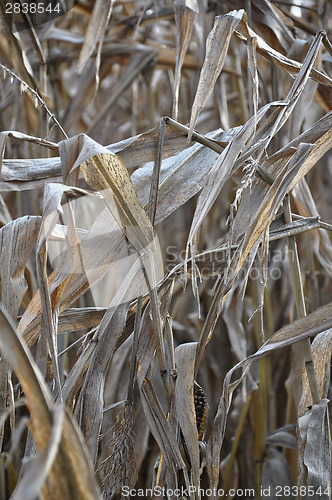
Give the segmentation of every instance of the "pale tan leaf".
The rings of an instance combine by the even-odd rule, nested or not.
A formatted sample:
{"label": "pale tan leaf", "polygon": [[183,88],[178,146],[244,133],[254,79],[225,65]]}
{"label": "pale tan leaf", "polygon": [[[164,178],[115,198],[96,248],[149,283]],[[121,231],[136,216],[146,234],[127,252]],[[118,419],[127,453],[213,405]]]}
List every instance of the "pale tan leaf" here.
{"label": "pale tan leaf", "polygon": [[[246,43],[248,39],[254,36],[257,38],[257,51],[276,65],[294,77],[298,74],[302,67],[301,63],[288,58],[272,48],[258,35],[247,25],[247,17],[245,13],[234,31],[239,37],[243,41]],[[315,69],[311,69],[310,74],[310,78],[324,85],[331,87],[332,85],[332,79],[323,73]]]}
{"label": "pale tan leaf", "polygon": [[107,30],[110,20],[113,8],[114,0],[107,0],[106,5],[104,1],[104,8],[106,8],[106,15],[103,16],[102,23],[100,30],[100,37],[96,56],[95,65],[96,69],[95,70],[95,88],[94,97],[95,97],[99,87],[100,83],[100,74],[99,76],[101,62],[102,50]]}
{"label": "pale tan leaf", "polygon": [[[39,351],[49,352],[51,357],[57,390],[61,388],[57,351],[57,332],[58,300],[51,301],[51,294],[47,272],[47,263],[48,253],[47,248],[48,240],[62,211],[62,199],[68,191],[67,187],[59,184],[46,186],[44,193],[43,214],[39,236],[37,243],[37,254],[36,263],[42,321],[40,327]],[[43,360],[43,367],[37,357],[39,367],[46,376],[46,369],[45,356],[42,356]],[[69,239],[70,241],[77,240],[76,234],[72,224]],[[73,262],[72,267],[75,267],[75,256],[73,256]]]}
{"label": "pale tan leaf", "polygon": [[[322,399],[327,397],[330,383],[330,372],[332,349],[332,329],[329,329],[317,335],[312,343],[311,348],[317,383],[320,396]],[[298,415],[304,415],[312,400],[307,376],[303,366],[302,381],[302,396],[298,410]]]}
{"label": "pale tan leaf", "polygon": [[[1,306],[0,317],[0,339],[3,356],[8,360],[20,381],[27,400],[31,418],[31,431],[39,452],[43,453],[48,445],[52,431],[52,416],[51,412],[53,406],[50,392],[28,348],[17,332],[11,320]],[[66,413],[63,425],[61,443],[60,447],[62,452],[57,454],[50,471],[43,491],[45,499],[73,497],[77,496],[83,500],[92,500],[101,498],[94,477],[91,461],[86,452],[80,432],[71,422],[69,417]],[[69,468],[67,476],[62,475],[64,467]]]}
{"label": "pale tan leaf", "polygon": [[[295,106],[303,92],[307,83],[311,69],[312,68],[318,53],[322,37],[322,33],[318,33],[313,40],[309,47],[300,70],[295,80],[284,101],[284,106],[274,112],[274,116],[272,115],[267,118],[266,123],[262,122],[261,127],[262,131],[258,130],[256,139],[257,143],[251,146],[243,153],[247,156],[258,148],[260,150],[263,142],[265,150],[266,149],[273,137],[283,126],[293,111]],[[258,158],[259,160],[263,155],[262,149]],[[272,179],[270,178],[268,182],[271,183]]]}
{"label": "pale tan leaf", "polygon": [[[252,141],[256,128],[256,117],[254,116],[245,123],[231,140],[224,150],[219,156],[214,164],[205,180],[205,184],[199,197],[192,222],[188,238],[187,249],[191,248],[191,255],[194,256],[195,252],[194,242],[198,236],[199,230],[205,217],[211,208],[224,184],[239,167],[241,165],[236,163],[236,160],[245,146]],[[257,119],[258,123],[271,108],[277,105],[277,103],[272,103],[263,107],[258,114]]]}
{"label": "pale tan leaf", "polygon": [[311,79],[309,79],[292,113],[292,115],[288,125],[288,138],[294,138],[300,135],[302,131],[308,128],[308,122],[311,126],[312,117],[308,114],[307,110],[314,106],[314,102],[317,88],[318,88],[318,84]]}
{"label": "pale tan leaf", "polygon": [[[223,302],[225,296],[230,289],[238,273],[250,252],[254,248],[258,249],[259,240],[272,222],[272,220],[284,197],[308,171],[318,160],[332,145],[332,133],[329,129],[314,145],[310,144],[300,144],[290,161],[285,165],[269,189],[264,199],[256,212],[255,219],[247,230],[244,238],[234,255],[224,287],[220,292]],[[301,80],[301,72],[299,75]]]}
{"label": "pale tan leaf", "polygon": [[18,140],[25,141],[43,146],[49,149],[53,150],[58,151],[58,147],[57,144],[40,138],[31,136],[17,131],[10,130],[8,131],[4,131],[0,132],[0,174],[2,178],[3,157],[5,153],[6,145],[8,138],[14,138]]}
{"label": "pale tan leaf", "polygon": [[25,190],[42,187],[49,182],[62,182],[61,167],[60,158],[39,159],[30,159],[26,160],[22,159],[12,160],[3,160],[0,178],[0,187],[1,191],[16,191]]}
{"label": "pale tan leaf", "polygon": [[[322,118],[312,125],[309,129],[293,140],[286,146],[264,160],[261,166],[274,179],[279,175],[287,160],[294,154],[300,143],[309,143],[318,145],[318,141],[323,144],[324,142],[323,137],[328,133],[332,126],[332,112],[329,112]],[[260,179],[254,179],[250,188],[243,191],[236,216],[233,225],[233,237],[235,241],[245,232],[252,222],[255,215],[269,188],[268,184],[264,185]],[[323,155],[325,150],[324,146]]]}
{"label": "pale tan leaf", "polygon": [[98,446],[103,415],[103,403],[105,382],[107,374],[107,369],[111,360],[119,338],[124,328],[128,308],[128,304],[120,304],[114,311],[114,306],[106,312],[92,340],[97,343],[91,358],[83,386],[78,403],[79,412],[78,419],[81,425],[82,431],[94,464],[97,460]]}
{"label": "pale tan leaf", "polygon": [[250,96],[252,104],[252,111],[255,117],[257,116],[258,104],[258,96],[259,98],[258,90],[259,86],[257,68],[256,52],[257,46],[257,41],[255,37],[251,37],[253,38],[248,39],[247,45],[248,57],[248,65],[251,81],[251,96]]}
{"label": "pale tan leaf", "polygon": [[12,221],[12,218],[7,207],[5,203],[2,195],[0,195],[0,227],[1,227],[7,224]]}
{"label": "pale tan leaf", "polygon": [[25,216],[9,223],[0,229],[0,265],[1,299],[4,306],[10,315],[15,321],[24,295],[28,287],[24,273],[26,264],[36,242],[41,220],[40,216]]}
{"label": "pale tan leaf", "polygon": [[237,266],[234,274],[236,275],[239,270],[242,266],[249,253],[265,229],[269,227],[285,195],[289,192],[299,171],[302,171],[305,162],[313,148],[311,144],[301,144],[291,160],[286,165],[283,170],[276,179],[270,188],[256,214],[254,221],[248,229],[246,233],[242,244],[238,251],[238,256],[234,255],[234,264],[239,257]]}
{"label": "pale tan leaf", "polygon": [[[219,402],[217,413],[215,417],[211,433],[207,445],[207,470],[210,481],[210,486],[217,488],[219,480],[219,472],[220,452],[224,437],[228,412],[231,404],[233,392],[238,386],[247,374],[250,368],[256,360],[279,348],[287,346],[306,338],[324,331],[332,326],[332,302],[327,305],[323,306],[307,316],[299,319],[279,330],[269,338],[255,354],[249,356],[234,366],[225,376],[223,387],[223,392]],[[241,376],[232,382],[233,374],[241,367]]]}
{"label": "pale tan leaf", "polygon": [[[135,167],[141,167],[148,162],[154,162],[157,151],[159,131],[159,126],[148,131],[115,144],[107,145],[107,149],[121,157],[128,170]],[[165,159],[178,154],[189,146],[187,142],[186,134],[177,131],[165,123],[163,150],[163,159]]]}
{"label": "pale tan leaf", "polygon": [[198,11],[197,0],[175,0],[174,3],[175,15],[177,30],[177,50],[174,81],[174,98],[172,115],[174,119],[177,119],[178,109],[179,90],[180,86],[181,72],[185,56],[191,37],[194,24]]}
{"label": "pale tan leaf", "polygon": [[[76,191],[79,196],[81,191],[58,184],[49,184],[45,191],[45,203],[43,221],[43,227],[39,243],[40,249],[47,241],[50,261],[54,263],[55,271],[48,277],[48,286],[52,295],[53,307],[59,308],[59,314],[67,307],[66,303],[72,301],[76,294],[82,293],[94,280],[93,275],[97,279],[106,272],[108,264],[114,260],[116,255],[121,256],[121,244],[119,248],[119,238],[114,238],[117,233],[113,234],[114,245],[111,244],[106,232],[98,226],[98,214],[97,212],[96,233],[92,227],[80,247],[80,241],[76,239],[72,241],[73,235],[68,239],[65,231],[63,241],[59,241],[60,247],[55,249],[55,256],[59,261],[53,260],[50,244],[55,226],[59,221],[59,215],[65,216],[64,204],[67,195]],[[36,293],[21,320],[19,328],[21,332],[25,331],[26,339],[30,342],[27,336],[35,334],[35,329],[40,321],[41,306],[39,292]],[[103,217],[104,224],[108,226],[111,233],[114,219],[109,220],[106,213]],[[82,261],[76,256],[81,252]],[[56,268],[59,263],[62,268]],[[71,213],[67,206],[67,213]],[[101,237],[100,230],[105,237]],[[70,196],[67,200],[70,204]],[[69,231],[73,234],[73,228]],[[74,205],[70,205],[74,210]],[[118,232],[118,237],[122,236]],[[93,260],[91,255],[93,252]]]}
{"label": "pale tan leaf", "polygon": [[175,433],[165,415],[149,379],[145,378],[144,379],[141,386],[141,399],[146,419],[151,431],[157,442],[169,471],[174,471],[177,469],[187,470],[185,464],[182,458],[176,438]]}
{"label": "pale tan leaf", "polygon": [[310,490],[316,492],[321,491],[320,496],[327,500],[330,498],[331,479],[331,446],[328,411],[327,406],[330,400],[326,399],[322,399],[318,404],[312,406],[304,416],[300,417],[298,424],[298,487],[304,486],[308,493],[306,498],[310,497]]}
{"label": "pale tan leaf", "polygon": [[197,118],[213,88],[222,70],[225,60],[231,37],[236,27],[241,20],[245,10],[232,11],[225,15],[216,17],[214,25],[206,41],[206,51],[204,63],[202,68],[192,109],[189,128],[189,140],[190,140]]}
{"label": "pale tan leaf", "polygon": [[[148,259],[152,258],[152,263],[145,262],[152,287],[154,280],[160,279],[158,272],[159,265],[153,258],[153,253],[158,247],[154,238],[151,223],[145,211],[139,202],[128,172],[120,158],[110,153],[97,143],[84,136],[80,136],[60,143],[60,153],[63,160],[63,169],[65,178],[73,177],[80,165],[88,182],[97,190],[103,190],[103,198],[108,206],[103,213],[99,214],[85,240],[80,244],[72,228],[68,247],[62,256],[63,268],[48,279],[53,282],[49,285],[54,306],[59,303],[59,309],[60,313],[81,294],[95,281],[105,274],[111,263],[120,259],[123,254],[123,250],[128,253],[128,246],[125,241],[127,237],[137,250],[146,254]],[[59,185],[52,185],[46,189],[44,215],[46,227],[43,237],[45,241],[49,238],[62,208],[61,203],[62,195],[67,192],[69,196],[75,193],[79,196],[84,193],[80,190]],[[39,312],[32,318],[31,311],[41,308],[37,305],[40,298],[36,297],[21,320],[20,331],[24,331],[27,339],[29,335],[35,335],[35,328],[38,323]],[[152,272],[152,268],[156,263],[155,277]]]}
{"label": "pale tan leaf", "polygon": [[276,124],[274,126],[276,130],[279,130],[289,117],[303,92],[318,54],[321,45],[321,41],[323,36],[322,32],[318,32],[309,47],[306,53],[304,60],[292,86],[285,99],[286,106],[281,112]]}
{"label": "pale tan leaf", "polygon": [[73,308],[63,312],[59,318],[58,327],[58,333],[67,333],[84,329],[96,327],[100,322],[106,311],[105,308],[90,307],[86,308]]}
{"label": "pale tan leaf", "polygon": [[[185,473],[186,467],[181,455],[178,444],[175,431],[166,417],[151,382],[148,378],[148,374],[151,364],[154,360],[154,353],[158,345],[158,340],[154,331],[154,325],[150,313],[150,308],[146,308],[142,320],[137,355],[137,380],[141,395],[144,413],[151,432],[156,440],[167,465],[167,469],[172,473],[177,468],[182,468]],[[172,287],[168,287],[160,298],[160,312],[164,321],[170,305]],[[163,376],[168,376],[171,374],[166,374]]]}
{"label": "pale tan leaf", "polygon": [[[283,16],[282,12],[278,7],[268,0],[255,0],[255,11],[252,13],[258,25],[262,26],[262,33],[264,33],[264,37],[269,38],[281,45],[286,52],[294,41],[294,35],[287,24],[288,20],[286,16]],[[273,32],[270,35],[269,31]]]}
{"label": "pale tan leaf", "polygon": [[[59,182],[63,182],[63,176],[66,177],[66,173],[61,171],[61,161],[59,157],[53,157],[45,159],[41,158],[23,159],[4,159],[0,176],[0,187],[1,191],[11,191],[26,190],[43,186],[47,183]],[[116,153],[121,157],[127,168],[133,168],[154,160],[156,155],[159,127],[155,127],[149,131],[108,146],[105,148],[112,153]],[[188,147],[186,136],[165,125],[165,132],[163,154],[164,159],[177,154],[182,150]],[[79,104],[79,113],[81,110],[81,104]]]}
{"label": "pale tan leaf", "polygon": [[[156,225],[163,220],[185,203],[193,196],[202,189],[207,175],[210,171],[218,157],[218,153],[206,148],[199,144],[197,144],[176,155],[163,161],[161,169],[156,218]],[[145,206],[149,200],[150,181],[153,169],[153,164],[148,164],[133,173],[131,177],[138,194],[140,202]],[[219,141],[225,141],[233,135],[219,130],[207,135],[208,137]],[[236,133],[236,130],[231,133]]]}
{"label": "pale tan leaf", "polygon": [[113,3],[114,0],[97,0],[94,5],[92,14],[85,37],[83,45],[80,54],[78,64],[78,69],[79,73],[81,73],[95,49],[97,45],[99,38],[103,38],[105,29],[106,29],[107,25],[105,27],[105,19],[108,20],[111,14]]}
{"label": "pale tan leaf", "polygon": [[60,406],[55,406],[52,410],[52,427],[48,445],[43,452],[35,456],[30,457],[24,464],[22,470],[22,474],[15,490],[11,496],[12,500],[34,500],[41,495],[44,484],[45,483],[58,452],[61,441],[61,436],[63,431],[64,409]]}
{"label": "pale tan leaf", "polygon": [[[104,191],[106,204],[110,202],[107,192],[109,191],[111,195],[115,200],[117,209],[119,212],[122,226],[133,229],[128,233],[128,237],[135,247],[140,243],[142,249],[152,240],[152,227],[146,213],[138,200],[136,191],[130,179],[129,173],[123,162],[117,155],[109,153],[105,148],[88,137],[82,135],[62,142],[59,146],[62,157],[71,159],[66,169],[71,172],[79,167],[85,178],[92,188],[98,191]],[[70,157],[73,146],[78,153],[77,158]]]}
{"label": "pale tan leaf", "polygon": [[[311,238],[311,245],[315,254],[322,265],[331,276],[332,274],[332,247],[328,232],[327,230],[321,229],[318,231],[313,231],[310,236]],[[304,177],[295,187],[292,192],[292,197],[294,200],[299,214],[306,217],[309,215],[314,216],[314,215],[318,216],[319,213],[311,192]]]}
{"label": "pale tan leaf", "polygon": [[195,406],[194,401],[194,370],[197,342],[187,344],[183,344],[177,347],[175,351],[175,358],[178,374],[175,386],[175,403],[177,419],[184,437],[187,449],[189,454],[192,473],[192,483],[198,492],[200,474],[199,473],[200,466],[199,457],[198,432],[197,431]]}

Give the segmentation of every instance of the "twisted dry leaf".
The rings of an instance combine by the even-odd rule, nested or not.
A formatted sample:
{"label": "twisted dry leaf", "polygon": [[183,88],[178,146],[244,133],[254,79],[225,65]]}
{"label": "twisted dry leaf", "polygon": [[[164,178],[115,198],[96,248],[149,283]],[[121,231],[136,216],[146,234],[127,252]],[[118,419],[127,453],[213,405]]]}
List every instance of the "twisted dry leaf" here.
{"label": "twisted dry leaf", "polygon": [[200,76],[192,109],[189,128],[188,140],[190,140],[197,118],[212,91],[224,65],[228,48],[232,34],[243,16],[245,10],[233,11],[223,16],[216,16],[214,25],[206,41],[206,52],[204,61]]}
{"label": "twisted dry leaf", "polygon": [[185,56],[191,37],[194,24],[198,11],[197,0],[175,0],[173,5],[175,10],[175,17],[177,29],[177,50],[174,81],[174,95],[172,116],[176,121],[178,112],[178,103],[181,73],[182,68]]}
{"label": "twisted dry leaf", "polygon": [[175,349],[175,358],[178,374],[175,386],[175,402],[177,419],[183,435],[190,459],[192,485],[198,492],[200,477],[200,469],[199,452],[198,435],[196,421],[196,415],[194,401],[194,393],[193,389],[194,379],[194,371],[197,343],[182,344]]}
{"label": "twisted dry leaf", "polygon": [[25,216],[9,223],[0,229],[0,272],[1,294],[1,300],[4,306],[12,318],[16,320],[21,303],[28,286],[24,273],[26,264],[36,242],[41,220],[40,216]]}
{"label": "twisted dry leaf", "polygon": [[304,416],[300,417],[298,424],[298,487],[304,486],[308,492],[312,491],[317,492],[322,499],[326,500],[330,500],[331,476],[331,448],[329,418],[327,406],[330,400],[323,399],[317,404],[312,406]]}
{"label": "twisted dry leaf", "polygon": [[112,11],[114,0],[97,0],[94,5],[92,14],[86,33],[79,57],[78,64],[78,72],[81,73],[85,67],[90,57],[96,48],[98,41],[97,33],[100,38],[100,42],[101,44],[104,37],[104,33],[107,27],[107,23],[105,26],[105,18],[108,22]]}
{"label": "twisted dry leaf", "polygon": [[[228,412],[231,404],[233,392],[245,377],[253,363],[260,358],[275,350],[289,345],[324,331],[332,326],[332,302],[303,318],[297,320],[279,330],[269,338],[255,354],[249,356],[242,361],[236,364],[226,375],[223,386],[223,392],[219,402],[217,413],[215,417],[211,433],[207,445],[207,470],[210,482],[210,487],[217,489],[219,480],[219,474],[220,452],[223,441],[225,431]],[[232,382],[233,374],[240,368],[242,371],[241,376]]]}
{"label": "twisted dry leaf", "polygon": [[[255,37],[257,38],[257,52],[261,54],[272,62],[278,67],[279,67],[294,77],[298,74],[302,67],[301,63],[288,58],[272,48],[258,35],[247,25],[247,16],[245,12],[235,30],[236,35],[244,42],[247,43],[248,39]],[[332,79],[325,74],[313,68],[310,72],[310,78],[317,82],[332,88]]]}
{"label": "twisted dry leaf", "polygon": [[[320,396],[322,399],[327,398],[330,381],[330,364],[332,352],[332,329],[329,329],[316,336],[311,345],[313,362],[314,363],[316,378]],[[302,381],[302,396],[298,410],[298,415],[300,416],[304,415],[310,405],[312,400],[307,376],[303,366]]]}
{"label": "twisted dry leaf", "polygon": [[[50,392],[30,352],[7,314],[1,306],[0,317],[1,347],[3,355],[11,365],[22,386],[30,413],[31,423],[30,429],[40,454],[44,452],[50,442],[50,437],[52,433],[52,411],[53,405]],[[101,498],[95,480],[91,461],[88,457],[81,433],[66,412],[63,421],[60,449],[62,453],[57,453],[43,488],[44,499],[71,498],[76,496],[82,499],[93,500]],[[50,461],[55,450],[52,445],[52,453],[49,457]],[[65,475],[61,474],[64,469],[69,472]]]}

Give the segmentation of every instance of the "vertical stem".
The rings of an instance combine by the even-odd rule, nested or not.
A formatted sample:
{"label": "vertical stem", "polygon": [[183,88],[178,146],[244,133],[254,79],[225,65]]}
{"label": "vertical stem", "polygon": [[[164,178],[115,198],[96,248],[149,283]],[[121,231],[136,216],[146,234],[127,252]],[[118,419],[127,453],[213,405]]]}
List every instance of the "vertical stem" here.
{"label": "vertical stem", "polygon": [[[163,151],[165,127],[166,120],[163,117],[160,122],[157,151],[152,175],[148,209],[148,215],[151,221],[153,227],[154,227],[159,187],[160,175]],[[162,331],[162,326],[157,293],[155,288],[150,289],[148,278],[146,275],[146,279],[148,287],[151,305],[152,315],[157,332],[160,349],[160,357],[159,362],[161,374],[165,389],[167,394],[169,394],[169,386],[167,378],[165,376],[167,372],[166,363],[166,359]],[[153,258],[151,259],[151,264],[154,270]]]}
{"label": "vertical stem", "polygon": [[135,318],[133,340],[130,371],[129,378],[128,386],[127,401],[130,405],[133,400],[134,396],[135,377],[136,369],[136,363],[138,342],[140,325],[141,320],[142,308],[142,296],[139,296],[137,302],[136,313]]}
{"label": "vertical stem", "polygon": [[[259,386],[257,390],[254,394],[252,406],[254,429],[254,447],[255,469],[256,490],[257,500],[261,500],[261,496],[260,487],[262,483],[262,467],[263,461],[266,451],[265,441],[268,418],[268,387],[269,383],[268,374],[268,366],[269,360],[264,357],[258,360],[259,378]],[[252,295],[256,312],[253,318],[253,325],[254,335],[256,340],[257,348],[261,347],[263,339],[265,338],[264,331],[264,324],[262,304],[261,289],[263,285],[259,280],[252,280]]]}
{"label": "vertical stem", "polygon": [[[297,248],[295,237],[287,237],[287,243],[289,254],[293,287],[294,291],[297,313],[299,318],[306,316],[306,311],[301,274]],[[309,338],[308,338],[301,341],[301,345],[310,389],[312,398],[313,404],[319,403],[320,399],[316,377],[312,357],[311,346]],[[292,222],[289,195],[287,195],[283,204],[285,221],[287,225]]]}
{"label": "vertical stem", "polygon": [[[248,97],[249,115],[250,117],[254,115],[254,105],[252,97],[252,81],[250,73],[249,60],[249,56],[247,56],[248,60],[247,65],[247,79]],[[251,0],[245,0],[248,23],[248,26],[251,26]]]}
{"label": "vertical stem", "polygon": [[249,117],[248,107],[244,85],[242,78],[242,70],[241,66],[239,50],[238,48],[236,39],[232,38],[231,41],[232,53],[233,51],[232,58],[236,73],[233,77],[234,83],[235,88],[238,94],[240,111],[241,111],[241,119],[242,123],[246,123],[248,121]]}
{"label": "vertical stem", "polygon": [[158,145],[154,167],[152,176],[150,192],[148,208],[148,215],[150,219],[153,227],[154,225],[157,205],[157,201],[159,185],[162,157],[164,142],[164,138],[166,119],[162,118],[160,122],[159,134],[158,139]]}
{"label": "vertical stem", "polygon": [[225,474],[224,473],[222,488],[225,491],[227,488],[230,478],[235,457],[239,444],[240,440],[244,427],[245,422],[252,402],[253,394],[250,394],[248,398],[245,402],[243,407],[239,421],[232,444],[232,447]]}
{"label": "vertical stem", "polygon": [[[150,300],[152,316],[157,335],[159,348],[157,350],[160,373],[168,400],[171,398],[171,385],[168,376],[167,364],[165,350],[163,335],[163,328],[159,305],[157,290],[154,286],[151,287],[146,270],[143,265],[142,269],[148,289]],[[166,118],[162,118],[160,123],[157,152],[152,175],[148,209],[148,215],[151,221],[152,227],[154,227],[157,202],[159,188],[160,174],[162,159]],[[152,276],[155,276],[155,270],[153,258],[151,258],[151,269],[150,269]],[[153,278],[152,283],[156,282]]]}
{"label": "vertical stem", "polygon": [[[145,267],[143,258],[140,254],[141,266],[146,283],[149,291],[152,314],[153,319],[156,326],[160,349],[158,350],[159,358],[159,363],[163,381],[165,385],[166,392],[168,395],[168,385],[165,381],[166,359],[162,335],[161,320],[157,292],[155,288],[151,288],[148,276]],[[152,227],[154,225],[157,203],[162,155],[164,141],[165,119],[161,118],[157,153],[152,176],[149,200],[148,209],[148,215],[151,221]],[[131,363],[127,397],[128,403],[133,398],[134,390],[137,351],[141,317],[142,309],[142,295],[137,299],[137,305],[134,329]],[[151,257],[151,265],[154,269],[153,259]]]}

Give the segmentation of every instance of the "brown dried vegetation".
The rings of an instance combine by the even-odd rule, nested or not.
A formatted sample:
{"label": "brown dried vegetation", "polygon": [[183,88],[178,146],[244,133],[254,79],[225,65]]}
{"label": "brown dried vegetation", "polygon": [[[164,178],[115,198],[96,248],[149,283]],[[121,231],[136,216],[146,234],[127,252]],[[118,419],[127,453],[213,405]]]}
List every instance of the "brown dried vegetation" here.
{"label": "brown dried vegetation", "polygon": [[[254,489],[256,499],[262,498],[262,489],[284,487],[284,492],[316,492],[317,498],[331,498],[330,381],[332,338],[332,204],[332,110],[331,6],[329,0],[286,1],[130,0],[80,0],[66,15],[30,31],[13,32],[3,16],[0,34],[0,151],[0,307],[0,499],[75,499],[120,498],[123,485],[138,488],[192,486],[191,499],[199,498],[198,489]],[[205,436],[200,442],[196,422],[194,379],[205,389],[208,414],[201,396],[199,412],[206,419]]]}

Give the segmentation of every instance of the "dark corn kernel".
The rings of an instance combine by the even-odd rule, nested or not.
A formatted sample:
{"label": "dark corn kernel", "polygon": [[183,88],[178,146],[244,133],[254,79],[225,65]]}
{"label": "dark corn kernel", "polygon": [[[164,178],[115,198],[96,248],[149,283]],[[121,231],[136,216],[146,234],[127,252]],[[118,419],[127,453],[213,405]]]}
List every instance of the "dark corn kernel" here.
{"label": "dark corn kernel", "polygon": [[205,427],[207,414],[207,408],[206,397],[205,393],[198,383],[194,381],[194,400],[196,416],[196,422],[198,434],[198,438],[201,442],[204,436]]}

